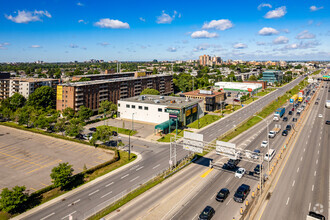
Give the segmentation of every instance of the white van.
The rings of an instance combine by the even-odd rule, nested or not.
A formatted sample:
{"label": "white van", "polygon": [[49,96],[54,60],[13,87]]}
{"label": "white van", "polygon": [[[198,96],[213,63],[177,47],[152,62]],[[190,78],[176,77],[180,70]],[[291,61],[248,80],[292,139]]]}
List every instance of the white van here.
{"label": "white van", "polygon": [[265,155],[264,160],[269,161],[271,161],[275,154],[276,154],[276,150],[274,149],[269,149],[269,150]]}

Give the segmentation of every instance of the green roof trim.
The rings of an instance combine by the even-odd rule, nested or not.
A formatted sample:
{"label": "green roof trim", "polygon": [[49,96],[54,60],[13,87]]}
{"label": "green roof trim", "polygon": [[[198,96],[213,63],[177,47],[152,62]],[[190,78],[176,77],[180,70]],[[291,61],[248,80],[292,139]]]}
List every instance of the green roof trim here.
{"label": "green roof trim", "polygon": [[162,123],[155,126],[155,129],[161,130],[165,130],[166,129],[170,126],[174,125],[176,123],[175,120],[171,119],[168,120]]}

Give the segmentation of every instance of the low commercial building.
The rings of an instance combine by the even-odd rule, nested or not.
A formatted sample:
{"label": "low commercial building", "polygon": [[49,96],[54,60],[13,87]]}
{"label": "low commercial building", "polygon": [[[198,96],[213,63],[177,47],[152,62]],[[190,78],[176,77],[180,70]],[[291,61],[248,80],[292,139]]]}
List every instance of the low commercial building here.
{"label": "low commercial building", "polygon": [[59,83],[59,79],[34,78],[11,78],[9,79],[1,79],[0,82],[0,100],[3,99],[10,97],[16,93],[20,93],[22,95],[26,98],[28,98],[30,94],[31,94],[38,88],[42,86],[47,86],[52,87],[56,92],[56,87]]}
{"label": "low commercial building", "polygon": [[222,104],[223,105],[226,98],[226,96],[225,92],[220,92],[209,90],[194,90],[196,91],[192,91],[180,94],[181,97],[185,97],[193,99],[199,99],[203,100],[204,104],[204,111],[213,111],[221,109]]}
{"label": "low commercial building", "polygon": [[233,82],[216,82],[214,86],[216,89],[220,89],[227,92],[236,92],[251,93],[252,95],[258,93],[258,91],[262,89],[262,85],[261,83],[257,83]]}
{"label": "low commercial building", "polygon": [[268,85],[269,84],[275,84],[273,83],[277,82],[281,83],[283,80],[283,72],[278,70],[267,70],[263,72],[263,76],[260,80],[262,81],[266,81]]}
{"label": "low commercial building", "polygon": [[166,75],[161,74],[157,75],[136,77],[129,77],[113,79],[96,80],[92,81],[76,82],[61,84],[57,87],[56,109],[62,111],[68,107],[78,111],[80,106],[84,106],[93,110],[93,111],[97,111],[101,102],[107,100],[117,104],[117,101],[121,99],[137,96],[146,88],[150,88],[158,90],[163,95],[168,95],[173,93],[173,79],[172,75]]}
{"label": "low commercial building", "polygon": [[176,126],[176,122],[178,122],[178,126],[185,126],[193,122],[204,115],[204,104],[202,100],[197,99],[193,99],[182,97],[165,96],[151,95],[140,95],[142,96],[137,96],[119,100],[118,103],[118,116],[123,119],[131,120],[155,124],[155,130],[160,131],[164,133],[168,132],[169,127]]}

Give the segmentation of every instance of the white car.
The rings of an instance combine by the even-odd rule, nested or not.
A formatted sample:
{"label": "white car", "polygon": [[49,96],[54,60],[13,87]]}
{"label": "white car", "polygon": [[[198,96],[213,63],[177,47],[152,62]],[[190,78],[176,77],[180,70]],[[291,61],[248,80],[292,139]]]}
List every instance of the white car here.
{"label": "white car", "polygon": [[236,171],[235,176],[235,177],[242,178],[246,171],[244,168],[240,168]]}
{"label": "white car", "polygon": [[319,114],[318,117],[321,118],[324,116],[321,114]]}
{"label": "white car", "polygon": [[262,141],[261,146],[262,147],[266,148],[268,145],[268,141]]}

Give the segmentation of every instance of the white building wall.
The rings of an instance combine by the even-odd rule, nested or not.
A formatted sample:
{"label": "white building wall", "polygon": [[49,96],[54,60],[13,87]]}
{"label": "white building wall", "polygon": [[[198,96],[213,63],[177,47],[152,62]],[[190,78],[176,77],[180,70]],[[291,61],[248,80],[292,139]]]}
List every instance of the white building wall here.
{"label": "white building wall", "polygon": [[30,83],[28,82],[21,82],[23,81],[20,82],[19,93],[25,97],[27,99],[28,99],[30,92]]}
{"label": "white building wall", "polygon": [[[132,102],[119,100],[118,103],[118,110],[120,113],[120,118],[125,119],[132,120],[132,115],[134,112],[134,120],[139,121],[141,121],[151,123],[159,124],[168,120],[169,120],[169,114],[165,112],[166,105],[153,104],[149,104],[145,103],[141,104],[136,102]],[[158,111],[159,108],[162,109],[162,113]],[[127,108],[126,105],[130,105],[130,108]],[[132,108],[132,105],[135,105],[135,108]],[[142,109],[139,109],[139,106],[142,106]],[[147,109],[149,110],[145,110],[145,107],[149,108]]]}

